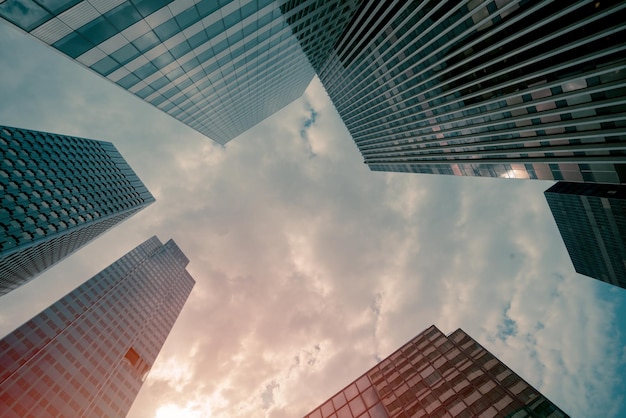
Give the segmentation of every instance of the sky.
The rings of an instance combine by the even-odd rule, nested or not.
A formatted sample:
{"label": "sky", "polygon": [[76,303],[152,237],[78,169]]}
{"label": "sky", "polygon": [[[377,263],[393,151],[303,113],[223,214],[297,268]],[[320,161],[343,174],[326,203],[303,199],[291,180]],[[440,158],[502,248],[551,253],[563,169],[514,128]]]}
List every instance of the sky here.
{"label": "sky", "polygon": [[7,24],[0,22],[0,124],[113,142],[158,201],[18,289],[0,298],[0,338],[154,234],[164,242],[172,237],[190,259],[188,270],[197,282],[131,410],[130,418],[205,417],[302,417],[432,323],[448,334],[460,327],[573,417],[626,417],[626,290],[579,275],[574,270],[542,193],[553,182],[370,172],[319,81],[315,78],[302,97],[223,147]]}

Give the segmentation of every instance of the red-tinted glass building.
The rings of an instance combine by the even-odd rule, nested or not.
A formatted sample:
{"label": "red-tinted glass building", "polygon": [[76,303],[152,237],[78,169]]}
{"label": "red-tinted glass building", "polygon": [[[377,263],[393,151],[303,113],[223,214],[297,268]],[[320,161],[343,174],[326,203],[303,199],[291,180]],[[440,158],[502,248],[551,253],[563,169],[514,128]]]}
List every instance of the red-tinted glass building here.
{"label": "red-tinted glass building", "polygon": [[448,336],[435,327],[431,326],[307,415],[304,418],[357,418],[478,417],[484,418],[499,417],[539,417],[564,418],[566,414],[463,331],[459,329]]}
{"label": "red-tinted glass building", "polygon": [[0,417],[104,417],[125,416],[132,404],[195,283],[185,268],[189,261],[172,239],[163,244],[153,236],[0,341]]}

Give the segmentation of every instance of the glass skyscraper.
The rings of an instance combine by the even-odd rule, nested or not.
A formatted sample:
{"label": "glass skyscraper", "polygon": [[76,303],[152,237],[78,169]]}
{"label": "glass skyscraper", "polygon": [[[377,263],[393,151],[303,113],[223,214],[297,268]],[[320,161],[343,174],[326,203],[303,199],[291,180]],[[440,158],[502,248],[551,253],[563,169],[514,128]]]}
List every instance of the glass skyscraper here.
{"label": "glass skyscraper", "polygon": [[582,274],[626,289],[626,185],[590,184],[559,182],[547,189],[544,193],[560,233],[576,271]]}
{"label": "glass skyscraper", "polygon": [[5,294],[28,281],[36,275],[72,253],[112,227],[154,202],[154,198],[116,149],[111,143],[43,132],[0,126],[0,295]]}
{"label": "glass skyscraper", "polygon": [[446,1],[436,0],[364,0],[331,53],[325,59],[311,62],[371,170],[606,183],[626,183],[626,24],[624,18],[626,1],[578,1],[572,2],[497,0]]}
{"label": "glass skyscraper", "polygon": [[0,16],[71,58],[217,142],[224,144],[302,95],[315,74],[302,48],[313,57],[324,55],[341,33],[353,10],[355,1],[323,0],[125,0],[103,1],[77,0],[6,0],[0,3]]}
{"label": "glass skyscraper", "polygon": [[307,418],[380,418],[429,417],[482,418],[503,417],[564,418],[566,414],[463,331],[459,329],[448,336],[432,325],[304,417]]}
{"label": "glass skyscraper", "polygon": [[17,329],[0,341],[0,414],[4,417],[50,416],[77,417],[115,417],[126,416],[132,404],[190,293],[195,283],[185,268],[189,261],[172,239],[163,245],[156,237],[152,237]]}

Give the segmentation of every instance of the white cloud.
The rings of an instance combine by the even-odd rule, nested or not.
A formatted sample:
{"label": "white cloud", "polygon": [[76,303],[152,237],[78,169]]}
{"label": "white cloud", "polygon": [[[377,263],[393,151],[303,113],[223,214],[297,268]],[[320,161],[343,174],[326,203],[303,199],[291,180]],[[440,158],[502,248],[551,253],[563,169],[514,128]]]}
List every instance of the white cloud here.
{"label": "white cloud", "polygon": [[189,362],[183,361],[176,357],[170,357],[166,359],[161,358],[150,371],[150,379],[147,383],[148,386],[158,381],[164,381],[173,389],[177,392],[182,392],[190,382],[192,377],[193,377],[192,366]]}
{"label": "white cloud", "polygon": [[[113,141],[158,199],[156,203],[9,297],[0,299],[0,326],[7,332],[153,234],[176,240],[191,260],[189,270],[198,282],[131,411],[130,418],[179,416],[226,417],[293,417],[306,413],[433,322],[448,333],[460,326],[573,416],[611,416],[612,405],[623,404],[624,380],[620,373],[625,367],[624,328],[613,312],[625,304],[618,293],[599,298],[597,284],[574,273],[542,196],[547,183],[369,172],[317,79],[303,97],[223,148],[36,43],[0,25],[0,50],[8,52],[1,60],[0,92],[13,105],[0,108],[0,123]],[[497,336],[513,322],[516,331],[503,340]],[[304,127],[315,110],[315,121]]]}

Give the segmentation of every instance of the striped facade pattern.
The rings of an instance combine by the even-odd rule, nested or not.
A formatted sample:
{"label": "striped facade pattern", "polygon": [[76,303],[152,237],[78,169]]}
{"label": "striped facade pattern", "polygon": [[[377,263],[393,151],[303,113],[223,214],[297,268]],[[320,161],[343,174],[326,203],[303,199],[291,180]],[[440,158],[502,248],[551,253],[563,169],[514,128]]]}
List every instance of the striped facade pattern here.
{"label": "striped facade pattern", "polygon": [[331,55],[314,68],[371,170],[606,183],[626,183],[626,23],[623,18],[626,2],[580,1],[563,3],[545,0],[476,0],[454,1],[422,0],[366,0],[362,5]]}
{"label": "striped facade pattern", "polygon": [[[314,72],[298,40],[304,42],[312,53],[319,53],[317,38],[330,48],[346,23],[352,8],[341,6],[338,0],[273,1],[268,0],[60,0],[53,2],[38,0],[7,0],[0,4],[0,16],[71,58],[215,141],[224,144],[301,96],[313,77]],[[301,30],[297,39],[291,29],[315,22],[316,30]]]}

